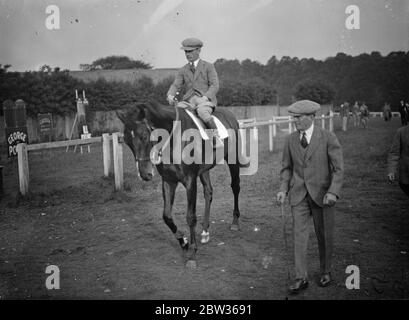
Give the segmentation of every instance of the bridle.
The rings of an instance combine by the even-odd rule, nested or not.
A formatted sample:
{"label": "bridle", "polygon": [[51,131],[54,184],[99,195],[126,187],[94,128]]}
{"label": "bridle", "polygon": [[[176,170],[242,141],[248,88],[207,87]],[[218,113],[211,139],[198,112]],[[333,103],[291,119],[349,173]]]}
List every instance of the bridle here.
{"label": "bridle", "polygon": [[[160,163],[161,162],[162,154],[162,150],[168,146],[172,138],[178,122],[179,120],[179,111],[177,105],[177,101],[175,98],[175,103],[174,105],[176,114],[176,118],[173,126],[172,131],[163,145],[157,154],[157,158],[153,161],[151,157],[152,156],[140,158],[136,154],[135,156],[135,160],[138,166],[139,162],[142,161],[150,161],[154,164],[156,165]],[[150,135],[155,128],[148,123],[147,119],[137,121],[133,121],[133,123],[138,124],[142,124],[146,126],[148,130]],[[134,130],[131,130],[132,139],[133,138],[135,138]]]}
{"label": "bridle", "polygon": [[[150,125],[146,119],[145,119],[141,121],[133,121],[133,123],[138,124],[144,124],[147,128],[149,132],[150,135],[154,128]],[[151,158],[149,157],[138,157],[135,153],[134,157],[137,164],[141,161],[151,161]],[[135,135],[134,130],[131,130],[132,139],[133,138],[135,138]]]}

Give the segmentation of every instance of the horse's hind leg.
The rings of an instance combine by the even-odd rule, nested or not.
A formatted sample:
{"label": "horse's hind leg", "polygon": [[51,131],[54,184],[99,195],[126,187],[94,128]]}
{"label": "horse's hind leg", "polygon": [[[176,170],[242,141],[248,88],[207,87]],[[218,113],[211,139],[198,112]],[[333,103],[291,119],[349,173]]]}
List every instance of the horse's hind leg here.
{"label": "horse's hind leg", "polygon": [[170,229],[175,236],[179,243],[182,249],[188,250],[188,242],[184,236],[181,232],[177,230],[177,227],[174,222],[172,216],[172,207],[174,202],[175,192],[177,186],[177,182],[169,181],[162,180],[162,190],[164,202],[163,218],[165,223]]}
{"label": "horse's hind leg", "polygon": [[234,198],[233,220],[231,227],[231,230],[235,231],[239,230],[239,220],[240,214],[238,201],[239,197],[240,189],[240,168],[238,163],[234,164],[229,164],[229,168],[231,176],[231,187],[233,192]]}
{"label": "horse's hind leg", "polygon": [[213,190],[211,183],[209,171],[205,171],[200,175],[200,179],[203,186],[204,195],[205,201],[205,207],[204,216],[202,222],[202,226],[201,243],[205,243],[209,242],[210,238],[209,230],[209,226],[210,208],[212,200]]}

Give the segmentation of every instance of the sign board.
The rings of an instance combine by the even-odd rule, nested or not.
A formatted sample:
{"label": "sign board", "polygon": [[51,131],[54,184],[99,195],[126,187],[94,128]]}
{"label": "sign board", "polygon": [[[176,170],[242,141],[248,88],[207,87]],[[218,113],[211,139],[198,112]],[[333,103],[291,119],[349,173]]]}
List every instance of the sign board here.
{"label": "sign board", "polygon": [[47,113],[43,114],[38,114],[37,116],[39,125],[40,133],[40,134],[44,135],[48,135],[51,134],[52,128],[52,117],[51,113]]}
{"label": "sign board", "polygon": [[27,127],[14,127],[10,128],[6,128],[6,134],[7,148],[8,158],[17,156],[17,144],[21,143],[25,143],[28,144],[29,142],[28,140]]}
{"label": "sign board", "polygon": [[3,103],[3,108],[5,120],[5,127],[7,150],[8,158],[17,156],[17,150],[16,146],[20,143],[28,143],[27,125],[26,116],[26,105],[24,101],[19,99],[14,102],[8,100]]}

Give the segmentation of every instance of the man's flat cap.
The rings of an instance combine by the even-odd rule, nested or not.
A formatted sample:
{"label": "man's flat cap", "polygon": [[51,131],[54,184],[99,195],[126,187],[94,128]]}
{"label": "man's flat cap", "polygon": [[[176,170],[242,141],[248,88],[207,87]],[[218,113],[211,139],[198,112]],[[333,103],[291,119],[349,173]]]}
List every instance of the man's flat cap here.
{"label": "man's flat cap", "polygon": [[194,50],[203,46],[203,42],[200,40],[196,38],[187,38],[182,43],[182,45],[181,49],[187,51]]}
{"label": "man's flat cap", "polygon": [[288,107],[288,112],[292,114],[303,115],[315,114],[316,112],[320,110],[320,104],[317,103],[309,100],[301,100],[294,103]]}

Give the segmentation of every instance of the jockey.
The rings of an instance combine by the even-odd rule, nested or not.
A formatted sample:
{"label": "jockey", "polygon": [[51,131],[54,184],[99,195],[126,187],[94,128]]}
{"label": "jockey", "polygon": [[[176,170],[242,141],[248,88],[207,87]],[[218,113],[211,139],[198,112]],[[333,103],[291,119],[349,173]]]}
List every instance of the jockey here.
{"label": "jockey", "polygon": [[185,51],[185,56],[189,62],[179,70],[172,85],[170,87],[167,93],[167,99],[170,104],[174,104],[176,94],[185,86],[186,92],[181,101],[177,105],[178,107],[185,108],[196,111],[197,115],[201,118],[208,128],[212,129],[213,137],[216,137],[216,147],[223,145],[218,133],[217,127],[212,117],[212,114],[217,104],[216,94],[219,89],[219,82],[217,73],[213,64],[200,59],[200,52],[204,42],[195,38],[188,38],[183,41],[181,49]]}

